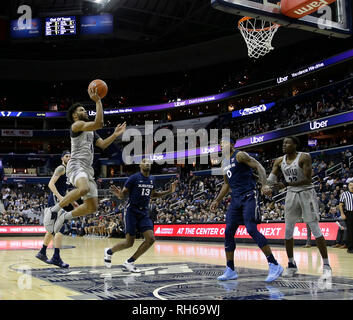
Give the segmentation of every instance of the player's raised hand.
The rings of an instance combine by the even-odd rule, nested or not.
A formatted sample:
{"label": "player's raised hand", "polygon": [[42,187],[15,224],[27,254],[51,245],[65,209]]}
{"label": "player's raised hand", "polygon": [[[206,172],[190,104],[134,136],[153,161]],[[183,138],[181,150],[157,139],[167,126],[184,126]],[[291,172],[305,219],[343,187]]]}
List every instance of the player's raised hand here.
{"label": "player's raised hand", "polygon": [[114,132],[116,136],[121,136],[119,135],[123,134],[126,129],[127,124],[126,123],[125,121],[123,124],[118,124],[118,126],[116,127]]}
{"label": "player's raised hand", "polygon": [[119,198],[121,197],[121,190],[120,188],[115,186],[116,185],[112,185],[110,188],[110,190],[113,194]]}
{"label": "player's raised hand", "polygon": [[217,201],[213,201],[210,206],[210,208],[211,212],[215,212],[217,210],[219,203]]}
{"label": "player's raised hand", "polygon": [[92,87],[88,89],[88,93],[92,101],[97,102],[101,99],[98,94],[98,88],[96,87],[94,88]]}

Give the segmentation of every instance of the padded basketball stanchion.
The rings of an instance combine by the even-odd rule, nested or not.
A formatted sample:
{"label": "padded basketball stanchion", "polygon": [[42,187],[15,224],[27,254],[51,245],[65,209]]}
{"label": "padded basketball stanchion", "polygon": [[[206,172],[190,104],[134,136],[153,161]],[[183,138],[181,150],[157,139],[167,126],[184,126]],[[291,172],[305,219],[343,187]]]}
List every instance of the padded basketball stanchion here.
{"label": "padded basketball stanchion", "polygon": [[269,21],[249,17],[245,17],[238,21],[238,27],[242,35],[246,42],[248,49],[248,54],[250,58],[258,58],[265,55],[269,52],[274,49],[272,46],[272,40],[280,25]]}

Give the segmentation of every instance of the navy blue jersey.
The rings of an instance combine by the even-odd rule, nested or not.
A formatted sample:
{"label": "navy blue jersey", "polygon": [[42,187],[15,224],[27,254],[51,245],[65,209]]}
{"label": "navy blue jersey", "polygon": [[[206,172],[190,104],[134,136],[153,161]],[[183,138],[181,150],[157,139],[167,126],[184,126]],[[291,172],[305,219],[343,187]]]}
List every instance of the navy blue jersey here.
{"label": "navy blue jersey", "polygon": [[126,187],[129,191],[129,198],[128,202],[133,206],[147,208],[149,204],[152,192],[154,188],[154,178],[150,176],[146,177],[140,172],[129,177],[125,183],[124,187]]}
{"label": "navy blue jersey", "polygon": [[256,186],[256,182],[253,173],[252,168],[245,164],[240,163],[236,160],[236,156],[239,151],[235,151],[232,155],[229,160],[225,158],[222,164],[222,168],[223,174],[227,176],[228,182],[232,191],[232,195],[241,195],[246,192],[253,190],[255,190]]}
{"label": "navy blue jersey", "polygon": [[[58,179],[55,184],[55,186],[57,189],[60,195],[65,196],[67,189],[68,189],[67,180],[66,174],[62,174]],[[48,198],[48,206],[50,207],[55,205],[57,201],[56,197],[51,191],[50,194]],[[66,171],[66,168],[65,169]]]}

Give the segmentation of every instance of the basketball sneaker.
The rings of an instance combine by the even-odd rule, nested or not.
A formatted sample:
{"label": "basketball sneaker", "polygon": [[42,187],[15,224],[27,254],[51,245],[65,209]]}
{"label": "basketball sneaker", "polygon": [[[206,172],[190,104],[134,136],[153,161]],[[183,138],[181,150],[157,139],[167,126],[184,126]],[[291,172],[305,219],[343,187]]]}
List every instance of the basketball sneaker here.
{"label": "basketball sneaker", "polygon": [[289,278],[294,276],[298,271],[298,269],[295,263],[288,263],[288,267],[286,269],[283,273],[283,277]]}
{"label": "basketball sneaker", "polygon": [[65,217],[66,211],[64,209],[60,209],[57,215],[57,217],[54,221],[53,231],[55,234],[59,232],[65,221]]}
{"label": "basketball sneaker", "polygon": [[69,268],[69,264],[68,264],[64,262],[63,262],[61,258],[56,258],[52,257],[48,262],[50,264],[51,264],[55,265],[61,268]]}
{"label": "basketball sneaker", "polygon": [[139,273],[142,271],[136,267],[132,261],[131,263],[126,260],[123,265],[123,268],[133,273]]}
{"label": "basketball sneaker", "polygon": [[104,263],[107,268],[111,268],[112,255],[110,255],[106,252],[111,248],[105,248],[104,253]]}
{"label": "basketball sneaker", "polygon": [[277,279],[282,274],[284,269],[283,268],[280,264],[275,265],[274,263],[269,263],[269,272],[267,277],[265,281],[266,282],[271,282]]}
{"label": "basketball sneaker", "polygon": [[54,232],[54,225],[57,215],[57,213],[51,211],[51,208],[46,208],[45,207],[44,212],[43,224],[47,232],[52,233]]}
{"label": "basketball sneaker", "polygon": [[38,252],[35,257],[44,262],[49,264],[47,255],[40,252]]}
{"label": "basketball sneaker", "polygon": [[236,270],[233,270],[227,266],[225,270],[224,274],[218,277],[217,280],[222,281],[230,280],[234,280],[238,278],[238,275]]}

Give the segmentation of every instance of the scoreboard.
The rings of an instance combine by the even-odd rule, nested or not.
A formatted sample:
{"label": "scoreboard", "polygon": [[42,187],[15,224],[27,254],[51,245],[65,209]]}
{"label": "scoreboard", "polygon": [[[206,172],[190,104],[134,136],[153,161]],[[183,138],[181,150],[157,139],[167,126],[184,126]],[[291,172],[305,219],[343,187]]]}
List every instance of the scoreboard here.
{"label": "scoreboard", "polygon": [[[20,20],[10,20],[9,29],[10,38],[14,40],[23,39],[32,39],[55,38],[59,38],[66,39],[71,36],[75,39],[77,39],[81,36],[94,35],[100,36],[104,35],[105,38],[114,37],[114,16],[110,14],[99,14],[101,15],[85,16],[48,16],[44,18],[32,18],[30,27],[24,28],[20,27]],[[0,16],[0,41],[2,36],[2,21]]]}
{"label": "scoreboard", "polygon": [[45,35],[48,36],[72,35],[76,35],[76,20],[75,16],[70,16],[66,17],[54,17],[46,18],[45,25]]}

